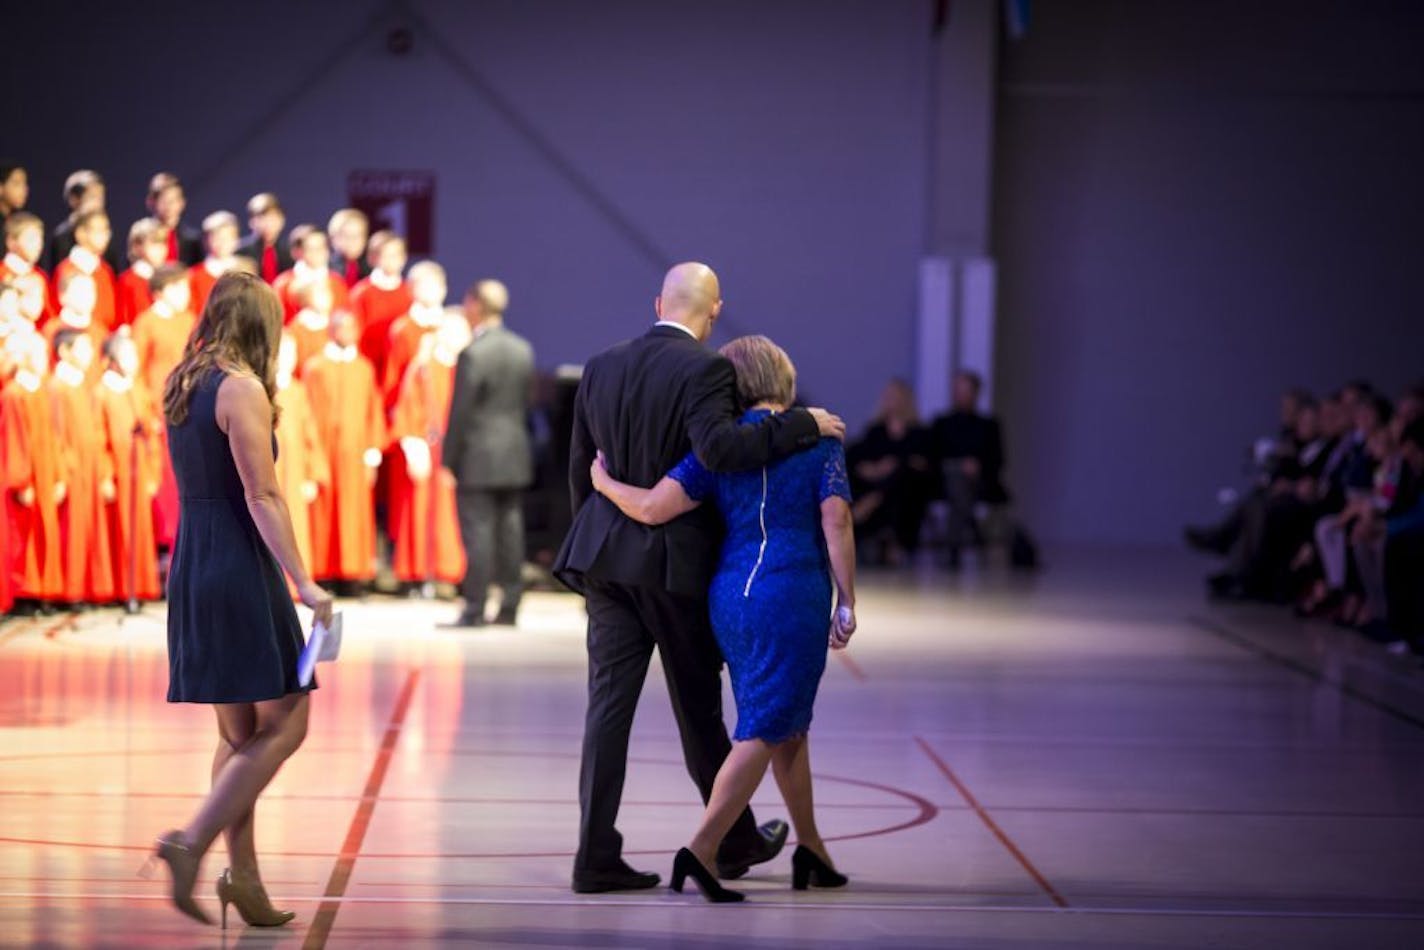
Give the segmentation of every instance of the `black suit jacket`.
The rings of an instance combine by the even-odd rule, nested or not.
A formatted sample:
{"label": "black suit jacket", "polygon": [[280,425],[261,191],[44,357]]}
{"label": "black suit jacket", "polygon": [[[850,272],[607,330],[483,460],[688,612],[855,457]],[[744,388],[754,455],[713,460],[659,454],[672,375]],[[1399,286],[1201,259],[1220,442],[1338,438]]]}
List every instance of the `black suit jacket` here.
{"label": "black suit jacket", "polygon": [[[60,262],[66,259],[75,245],[72,220],[66,219],[56,226],[51,235],[44,257],[46,269],[52,275]],[[102,258],[110,265],[116,276],[126,268],[120,253],[120,247],[126,248],[126,237],[120,237],[115,231]]]}
{"label": "black suit jacket", "polygon": [[180,222],[177,229],[178,263],[186,267],[191,267],[201,263],[205,259],[206,253],[202,235],[195,229],[185,225]]}
{"label": "black suit jacket", "polygon": [[612,347],[587,363],[575,402],[569,469],[574,521],[553,569],[557,577],[574,590],[582,592],[584,578],[662,590],[686,596],[704,597],[716,566],[722,529],[718,514],[707,504],[663,526],[647,526],[630,520],[593,488],[588,470],[598,449],[602,449],[613,477],[641,487],[652,487],[692,450],[710,471],[745,471],[818,443],[819,429],[808,411],[796,409],[769,418],[755,426],[740,426],[735,372],[730,362],[676,327],[654,326],[645,336]]}
{"label": "black suit jacket", "polygon": [[1005,463],[1000,423],[991,417],[972,412],[953,411],[935,419],[931,428],[931,438],[937,462],[974,457],[980,464],[979,497],[989,504],[1004,504],[1010,499],[1002,481],[1002,475]]}
{"label": "black suit jacket", "polygon": [[533,348],[524,338],[500,325],[481,332],[459,356],[442,453],[443,464],[455,474],[459,489],[524,489],[532,482],[532,452],[529,435],[528,418],[534,371]]}
{"label": "black suit jacket", "polygon": [[[254,235],[249,235],[248,239],[235,252],[252,260],[257,264],[259,276],[261,271],[263,247],[262,242]],[[280,274],[292,268],[293,260],[287,240],[284,236],[279,236],[274,245],[276,253],[277,273]]]}

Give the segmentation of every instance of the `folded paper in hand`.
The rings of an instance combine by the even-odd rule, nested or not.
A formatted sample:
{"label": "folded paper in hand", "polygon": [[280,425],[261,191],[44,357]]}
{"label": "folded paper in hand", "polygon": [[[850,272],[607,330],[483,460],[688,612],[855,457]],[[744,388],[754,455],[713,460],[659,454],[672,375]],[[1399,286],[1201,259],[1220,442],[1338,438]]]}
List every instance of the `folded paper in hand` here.
{"label": "folded paper in hand", "polygon": [[311,683],[317,663],[333,661],[338,658],[342,641],[343,615],[338,612],[333,615],[330,627],[318,623],[314,624],[312,632],[299,658],[298,667],[299,684],[304,688]]}

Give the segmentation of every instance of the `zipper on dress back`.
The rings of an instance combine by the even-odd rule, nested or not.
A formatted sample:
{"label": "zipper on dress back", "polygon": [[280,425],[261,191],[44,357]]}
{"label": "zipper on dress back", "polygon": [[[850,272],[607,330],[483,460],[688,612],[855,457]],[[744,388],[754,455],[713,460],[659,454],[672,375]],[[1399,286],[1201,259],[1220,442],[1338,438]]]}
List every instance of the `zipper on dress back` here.
{"label": "zipper on dress back", "polygon": [[768,490],[767,491],[768,481],[767,469],[764,465],[762,472],[762,492],[759,510],[759,519],[762,536],[757,559],[747,579],[744,589],[744,598],[749,598],[753,582],[762,564],[768,541],[765,514]]}

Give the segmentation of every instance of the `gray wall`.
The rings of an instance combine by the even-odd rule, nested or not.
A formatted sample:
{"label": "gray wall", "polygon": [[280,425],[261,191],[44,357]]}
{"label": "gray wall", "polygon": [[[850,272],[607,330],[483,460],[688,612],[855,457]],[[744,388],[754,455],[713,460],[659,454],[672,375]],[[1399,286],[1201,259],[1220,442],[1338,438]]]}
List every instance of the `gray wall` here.
{"label": "gray wall", "polygon": [[[476,276],[499,275],[512,287],[512,324],[532,337],[543,365],[577,361],[648,324],[663,264],[686,257],[707,260],[723,276],[727,332],[764,332],[785,343],[802,371],[804,391],[860,421],[869,413],[885,378],[910,372],[917,260],[924,234],[924,129],[929,3],[868,0],[700,3],[684,0],[411,3],[412,16],[384,15],[382,2],[183,3],[38,4],[7,8],[5,25],[32,42],[7,48],[2,68],[24,77],[14,128],[38,130],[23,150],[35,177],[37,209],[54,217],[64,174],[87,164],[111,180],[111,209],[120,228],[139,215],[146,176],[163,167],[188,179],[193,217],[222,206],[238,211],[249,194],[269,188],[282,196],[292,222],[322,219],[343,201],[346,171],[352,168],[429,168],[437,172],[436,252],[457,291]],[[399,59],[385,52],[385,27],[399,22],[415,25],[415,51]],[[100,28],[72,36],[67,27],[79,15]],[[64,74],[55,67],[64,48],[78,65]]]}
{"label": "gray wall", "polygon": [[1212,514],[1214,489],[1240,471],[1246,442],[1274,426],[1277,391],[1296,383],[1322,390],[1353,376],[1367,376],[1392,389],[1424,376],[1424,186],[1424,4],[1389,2],[1127,2],[1038,0],[1028,38],[1003,50],[996,150],[995,252],[1002,268],[998,354],[1000,408],[1009,421],[1010,478],[1031,523],[1050,539],[1138,542],[1173,538],[1183,521]]}

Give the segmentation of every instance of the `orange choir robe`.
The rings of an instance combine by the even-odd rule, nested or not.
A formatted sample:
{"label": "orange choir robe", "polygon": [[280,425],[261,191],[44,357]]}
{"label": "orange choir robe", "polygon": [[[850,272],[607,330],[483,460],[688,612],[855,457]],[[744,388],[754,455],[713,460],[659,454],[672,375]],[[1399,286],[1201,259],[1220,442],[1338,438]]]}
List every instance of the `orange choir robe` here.
{"label": "orange choir robe", "polygon": [[190,309],[196,314],[201,314],[205,306],[208,297],[219,276],[226,271],[220,270],[218,274],[214,274],[207,261],[189,269],[190,299]]}
{"label": "orange choir robe", "polygon": [[[96,389],[105,436],[111,449],[116,487],[115,498],[106,504],[110,546],[110,559],[114,574],[114,589],[121,600],[155,601],[161,596],[154,529],[153,499],[161,475],[159,429],[156,407],[143,385],[106,371]],[[132,586],[129,571],[131,552],[134,560],[134,573]]]}
{"label": "orange choir robe", "polygon": [[45,271],[37,266],[28,265],[15,254],[7,254],[0,261],[0,282],[13,283],[20,287],[33,282],[39,283],[44,306],[36,321],[36,325],[43,325],[58,312],[53,285]]}
{"label": "orange choir robe", "polygon": [[[117,325],[116,280],[113,270],[107,261],[100,259],[94,271],[90,275],[95,283],[96,301],[93,316],[101,331],[106,333]],[[56,302],[59,298],[61,285],[70,273],[84,273],[71,258],[65,258],[56,266],[53,281],[53,294]]]}
{"label": "orange choir robe", "polygon": [[[392,411],[389,495],[390,530],[394,541],[393,570],[399,581],[410,582],[432,579],[458,584],[465,572],[465,557],[459,534],[454,475],[442,467],[438,449],[443,439],[453,388],[454,368],[431,358],[409,364]],[[431,446],[432,470],[429,476],[420,480],[411,478],[399,443],[402,438],[416,438]]]}
{"label": "orange choir robe", "polygon": [[313,572],[316,578],[359,581],[374,578],[376,549],[373,483],[375,470],[367,465],[367,453],[378,453],[385,442],[384,419],[374,371],[369,361],[355,352],[344,354],[332,344],[309,362],[303,374],[320,439],[328,459],[330,482],[319,494],[313,509]]}
{"label": "orange choir robe", "polygon": [[22,547],[18,529],[21,505],[14,498],[15,490],[12,485],[24,486],[30,484],[31,476],[28,454],[18,446],[25,438],[23,419],[16,410],[16,405],[3,398],[8,373],[0,373],[0,451],[4,452],[0,459],[0,614],[6,613],[13,607],[16,585],[15,568],[21,562]]}
{"label": "orange choir robe", "polygon": [[297,352],[297,368],[296,375],[300,376],[307,363],[321,352],[330,338],[330,319],[321,317],[313,311],[302,310],[287,328],[286,332],[293,338]]}
{"label": "orange choir robe", "polygon": [[[278,275],[272,286],[283,303],[285,322],[290,325],[302,308],[302,304],[296,294],[301,273],[294,268]],[[343,279],[333,272],[328,271],[326,276],[331,295],[333,312],[337,310],[346,310],[349,306],[349,290]]]}
{"label": "orange choir robe", "polygon": [[[56,486],[64,480],[59,446],[55,431],[53,402],[46,386],[42,382],[33,388],[17,377],[0,390],[0,436],[3,440],[0,470],[3,474],[6,504],[13,517],[10,521],[11,585],[15,597],[46,601],[60,600],[63,594],[61,544]],[[20,504],[19,496],[28,488],[35,496],[29,505]]]}
{"label": "orange choir robe", "polygon": [[390,326],[395,320],[409,311],[414,300],[409,283],[404,281],[394,290],[385,290],[373,283],[369,276],[351,289],[350,308],[361,328],[360,348],[363,355],[373,363],[379,383],[384,381],[386,353],[389,345]]}
{"label": "orange choir robe", "polygon": [[117,326],[131,326],[137,317],[151,307],[154,299],[149,287],[149,276],[145,276],[132,267],[123,272],[117,279],[115,303]]}
{"label": "orange choir robe", "polygon": [[104,517],[106,502],[101,495],[101,485],[114,477],[113,457],[101,421],[97,396],[92,383],[86,379],[72,380],[66,366],[57,367],[49,385],[54,403],[63,469],[68,490],[60,511],[60,532],[63,546],[64,600],[69,602],[107,603],[114,597],[114,577],[107,523]]}
{"label": "orange choir robe", "polygon": [[278,483],[289,508],[296,544],[304,565],[311,571],[313,566],[312,521],[311,511],[312,505],[302,494],[302,485],[307,482],[314,482],[321,488],[330,484],[329,461],[323,448],[305,385],[299,380],[294,379],[278,389],[276,400],[280,415],[276,430],[277,445],[276,471]]}
{"label": "orange choir robe", "polygon": [[436,330],[438,324],[424,324],[408,313],[394,320],[389,328],[388,340],[382,385],[384,404],[389,412],[396,401],[406,369],[415,358],[419,350],[422,339]]}
{"label": "orange choir robe", "polygon": [[[196,317],[190,312],[173,313],[161,302],[138,317],[134,324],[133,333],[140,364],[140,383],[158,406],[157,416],[161,417],[162,397],[168,376],[179,361],[196,322]],[[158,459],[160,466],[159,491],[153,503],[156,542],[161,546],[171,547],[176,536],[179,513],[179,497],[168,451],[166,427],[159,425]]]}

